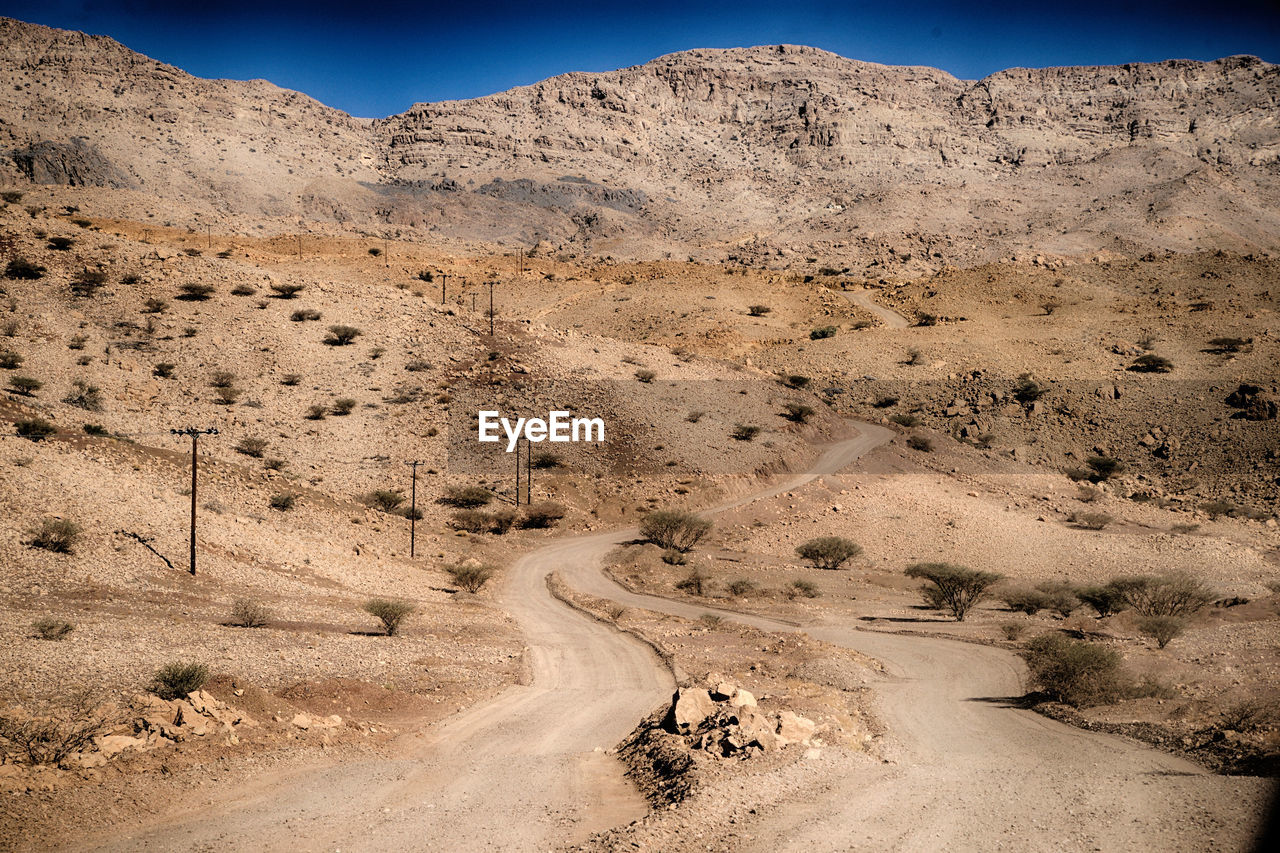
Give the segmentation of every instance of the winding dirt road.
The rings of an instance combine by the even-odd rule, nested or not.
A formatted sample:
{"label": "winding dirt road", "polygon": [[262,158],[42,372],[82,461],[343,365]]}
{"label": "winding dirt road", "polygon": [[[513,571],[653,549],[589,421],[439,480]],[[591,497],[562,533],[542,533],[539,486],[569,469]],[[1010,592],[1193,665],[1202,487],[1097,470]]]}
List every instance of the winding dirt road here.
{"label": "winding dirt road", "polygon": [[[696,617],[709,608],[630,593],[601,574],[601,560],[618,543],[636,537],[634,529],[558,541],[517,561],[506,574],[499,598],[527,636],[531,684],[513,688],[406,743],[403,758],[352,763],[261,779],[256,786],[93,849],[510,850],[548,849],[642,816],[646,806],[622,776],[620,763],[604,752],[671,693],[672,678],[647,647],[564,606],[549,595],[544,577],[555,570],[574,588],[633,606]],[[758,850],[939,849],[1103,850],[1110,849],[1244,849],[1269,789],[1263,780],[1220,778],[1173,757],[1115,738],[1086,733],[989,700],[1022,692],[1018,658],[1002,650],[945,640],[891,635],[820,625],[805,627],[811,635],[883,659],[893,677],[880,690],[879,712],[901,746],[896,763],[833,778],[804,800],[761,809],[750,828]],[[892,437],[884,428],[859,424],[859,435],[830,447],[810,471],[758,494],[717,507],[721,510],[787,491],[842,468]],[[792,631],[796,628],[760,617],[726,612],[724,616],[769,630]]]}
{"label": "winding dirt road", "polygon": [[859,290],[840,291],[848,300],[874,314],[891,329],[903,329],[908,328],[910,324],[907,318],[893,310],[880,305],[870,297],[870,291],[866,289],[857,289]]}

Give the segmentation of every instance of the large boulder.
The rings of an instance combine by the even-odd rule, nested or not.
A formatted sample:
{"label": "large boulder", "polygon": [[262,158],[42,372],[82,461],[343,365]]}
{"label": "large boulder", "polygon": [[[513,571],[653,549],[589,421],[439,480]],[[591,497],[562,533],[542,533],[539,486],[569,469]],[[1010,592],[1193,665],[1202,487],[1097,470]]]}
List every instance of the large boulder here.
{"label": "large boulder", "polygon": [[695,729],[709,716],[715,712],[715,705],[707,690],[699,688],[679,688],[673,696],[672,704],[663,723],[664,729],[676,734],[686,734]]}
{"label": "large boulder", "polygon": [[788,710],[778,712],[778,724],[776,730],[777,735],[784,745],[788,743],[807,743],[816,731],[816,724],[811,720]]}

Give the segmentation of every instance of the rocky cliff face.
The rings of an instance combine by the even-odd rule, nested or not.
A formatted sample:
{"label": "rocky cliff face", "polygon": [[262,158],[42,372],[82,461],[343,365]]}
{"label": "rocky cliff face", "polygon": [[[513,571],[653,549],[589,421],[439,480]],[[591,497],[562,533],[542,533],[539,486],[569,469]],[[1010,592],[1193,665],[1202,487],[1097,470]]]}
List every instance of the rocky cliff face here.
{"label": "rocky cliff face", "polygon": [[24,168],[22,156],[43,145],[94,153],[74,180],[122,186],[231,213],[330,220],[370,228],[415,229],[468,239],[556,243],[618,254],[688,253],[749,258],[824,251],[832,260],[903,270],[1033,251],[1073,254],[1109,249],[1280,248],[1280,70],[1252,57],[1120,66],[1008,70],[971,83],[930,68],[877,66],[801,46],[689,51],[606,74],[572,73],[477,100],[416,105],[404,114],[369,123],[265,83],[200,80],[131,52],[111,40],[0,21],[0,66],[17,84],[0,95],[1,136],[17,169],[36,180],[72,180],[69,170]]}

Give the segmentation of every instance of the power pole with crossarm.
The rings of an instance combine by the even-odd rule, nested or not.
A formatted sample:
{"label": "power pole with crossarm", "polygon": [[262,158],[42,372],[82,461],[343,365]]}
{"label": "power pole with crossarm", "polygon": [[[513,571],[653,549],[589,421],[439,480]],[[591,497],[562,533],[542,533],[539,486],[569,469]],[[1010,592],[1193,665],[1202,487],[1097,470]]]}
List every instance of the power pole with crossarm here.
{"label": "power pole with crossarm", "polygon": [[196,537],[197,479],[197,459],[198,437],[202,435],[218,435],[218,428],[210,428],[202,430],[191,427],[181,429],[170,429],[171,434],[190,436],[192,442],[191,457],[191,489],[189,559],[189,570],[193,577],[196,573]]}

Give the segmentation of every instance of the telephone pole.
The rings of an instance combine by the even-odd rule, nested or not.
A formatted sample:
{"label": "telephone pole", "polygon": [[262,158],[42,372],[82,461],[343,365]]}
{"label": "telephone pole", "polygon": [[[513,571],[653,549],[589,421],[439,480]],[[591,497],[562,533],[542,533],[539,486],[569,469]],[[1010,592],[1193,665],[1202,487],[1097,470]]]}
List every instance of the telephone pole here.
{"label": "telephone pole", "polygon": [[446,290],[447,274],[441,273],[441,305],[444,305],[446,301]]}
{"label": "telephone pole", "polygon": [[421,461],[411,461],[403,464],[409,465],[412,471],[411,500],[411,507],[409,515],[410,523],[410,556],[412,560],[415,556],[416,536],[416,470],[419,465],[426,464]]}
{"label": "telephone pole", "polygon": [[515,449],[515,504],[518,508],[520,504],[521,459],[520,454],[520,442],[517,441]]}
{"label": "telephone pole", "polygon": [[494,285],[493,281],[488,281],[489,297],[489,308],[488,312],[489,320],[489,336],[492,338],[494,334],[494,305],[493,301]]}
{"label": "telephone pole", "polygon": [[196,525],[197,491],[197,459],[198,437],[202,435],[217,435],[219,431],[216,427],[200,430],[193,427],[188,427],[183,429],[171,429],[170,434],[190,436],[192,444],[191,455],[191,490],[189,557],[189,570],[193,577],[196,573],[196,541],[195,537]]}
{"label": "telephone pole", "polygon": [[532,502],[532,473],[533,469],[532,460],[532,443],[526,438],[526,448],[527,452],[526,459],[526,505],[531,506]]}

